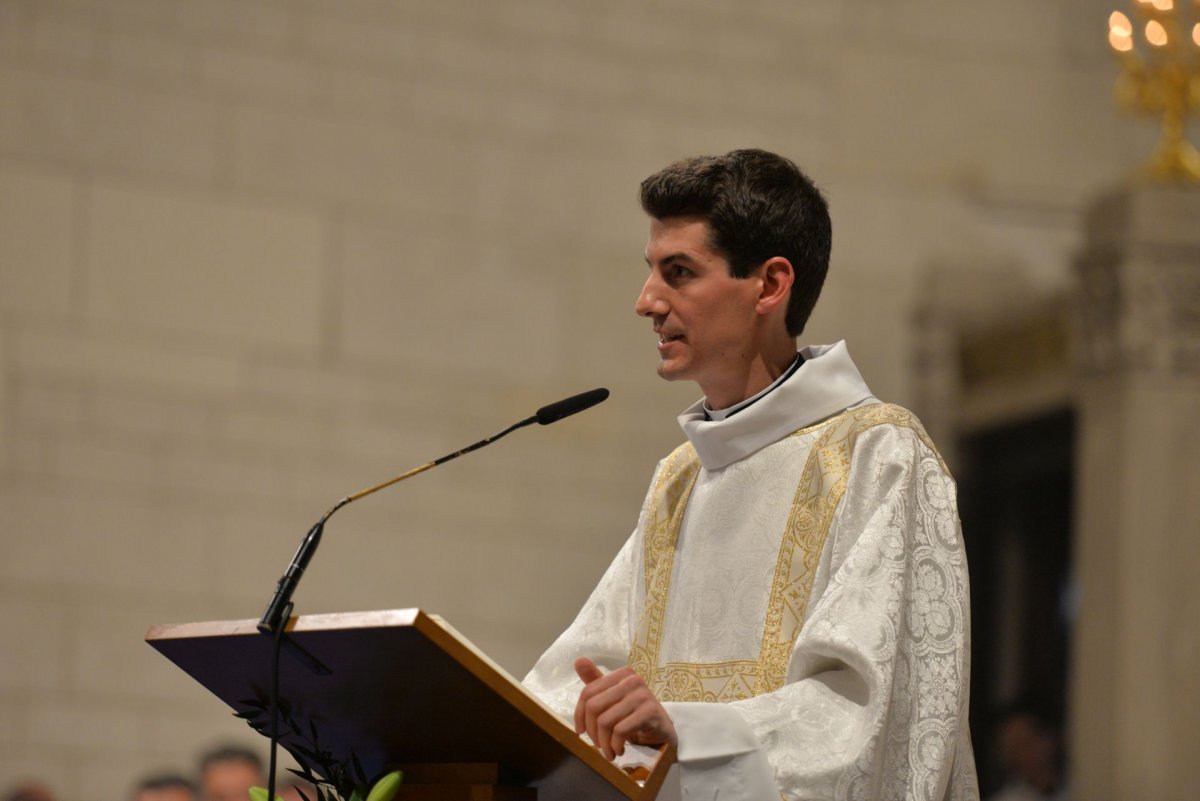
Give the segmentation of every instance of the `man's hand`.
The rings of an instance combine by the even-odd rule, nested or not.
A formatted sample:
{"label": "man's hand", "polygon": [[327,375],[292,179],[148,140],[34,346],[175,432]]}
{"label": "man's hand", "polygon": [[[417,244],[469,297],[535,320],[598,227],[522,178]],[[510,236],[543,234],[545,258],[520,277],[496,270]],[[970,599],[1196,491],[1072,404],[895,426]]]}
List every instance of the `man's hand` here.
{"label": "man's hand", "polygon": [[581,656],[575,663],[575,670],[585,686],[580,695],[575,711],[575,728],[577,733],[587,732],[593,743],[599,747],[608,759],[623,753],[626,742],[644,745],[677,744],[677,735],[671,719],[640,676],[627,666],[604,675],[590,659]]}

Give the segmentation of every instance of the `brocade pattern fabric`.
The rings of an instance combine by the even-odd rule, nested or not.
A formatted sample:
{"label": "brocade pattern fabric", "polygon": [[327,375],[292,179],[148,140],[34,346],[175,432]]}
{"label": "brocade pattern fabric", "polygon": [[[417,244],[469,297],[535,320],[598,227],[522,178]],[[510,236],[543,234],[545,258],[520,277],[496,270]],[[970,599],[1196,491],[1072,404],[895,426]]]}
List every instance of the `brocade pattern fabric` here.
{"label": "brocade pattern fabric", "polygon": [[[572,669],[575,657],[586,654],[607,670],[629,663],[643,676],[677,722],[684,798],[753,798],[780,795],[789,799],[977,799],[978,793],[967,719],[969,688],[969,592],[953,481],[915,418],[899,407],[876,403],[867,390],[843,385],[844,411],[815,421],[813,404],[799,403],[791,433],[762,446],[751,442],[728,463],[706,467],[696,452],[714,462],[712,443],[686,444],[660,463],[634,531],[573,623],[538,662],[524,683],[569,721],[581,686]],[[825,370],[853,368],[843,348],[819,350],[781,389],[798,380],[820,381]],[[779,420],[779,404],[798,395],[776,392],[742,412],[769,418]],[[743,780],[751,757],[770,775],[754,791]],[[721,436],[721,426],[708,426],[706,436]],[[732,778],[723,786],[723,763]]]}

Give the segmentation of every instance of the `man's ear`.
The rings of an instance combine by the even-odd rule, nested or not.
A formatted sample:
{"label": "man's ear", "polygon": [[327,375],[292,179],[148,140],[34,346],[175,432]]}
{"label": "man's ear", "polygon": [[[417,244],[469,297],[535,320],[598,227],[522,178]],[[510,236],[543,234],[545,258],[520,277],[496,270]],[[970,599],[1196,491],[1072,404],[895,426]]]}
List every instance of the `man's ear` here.
{"label": "man's ear", "polygon": [[785,312],[790,298],[791,289],[795,279],[793,267],[788,259],[781,257],[772,257],[761,265],[761,288],[755,310],[764,316],[778,310]]}

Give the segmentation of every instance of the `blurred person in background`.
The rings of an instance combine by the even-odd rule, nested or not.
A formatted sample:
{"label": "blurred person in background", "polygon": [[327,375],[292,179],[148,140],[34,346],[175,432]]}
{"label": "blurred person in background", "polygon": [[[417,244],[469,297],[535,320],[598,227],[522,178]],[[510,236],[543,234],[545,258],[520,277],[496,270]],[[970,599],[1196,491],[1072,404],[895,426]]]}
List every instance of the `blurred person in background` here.
{"label": "blurred person in background", "polygon": [[131,797],[132,801],[197,801],[197,789],[195,783],[181,774],[168,772],[149,775],[142,779],[136,784]]}
{"label": "blurred person in background", "polygon": [[261,757],[254,751],[240,746],[222,745],[204,754],[199,762],[199,780],[201,801],[248,801],[248,790],[254,786],[266,786],[267,782]]}
{"label": "blurred person in background", "polygon": [[988,801],[1067,801],[1069,796],[1064,784],[1061,757],[1060,736],[1057,729],[1046,716],[1029,706],[1015,706],[1002,716],[996,730],[997,752],[996,756],[1004,778],[1000,789],[990,797]]}
{"label": "blurred person in background", "polygon": [[55,801],[55,797],[44,783],[34,780],[28,780],[20,783],[6,791],[3,797],[4,801]]}

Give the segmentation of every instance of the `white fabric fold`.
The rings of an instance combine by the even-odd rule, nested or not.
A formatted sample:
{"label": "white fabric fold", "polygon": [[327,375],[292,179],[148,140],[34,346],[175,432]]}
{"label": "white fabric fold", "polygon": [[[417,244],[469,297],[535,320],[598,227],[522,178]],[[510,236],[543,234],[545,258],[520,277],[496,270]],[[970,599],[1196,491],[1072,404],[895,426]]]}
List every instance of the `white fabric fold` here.
{"label": "white fabric fold", "polygon": [[728,705],[690,702],[666,702],[664,706],[677,729],[681,733],[678,757],[681,762],[688,762],[734,756],[758,749],[761,744],[742,716]]}
{"label": "white fabric fold", "polygon": [[679,737],[678,756],[682,797],[687,801],[722,801],[727,798],[742,801],[777,801],[779,794],[772,769],[757,737],[741,715],[730,706],[721,704],[668,702],[663,705],[672,719]]}

